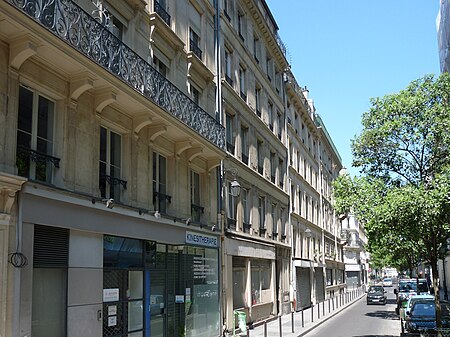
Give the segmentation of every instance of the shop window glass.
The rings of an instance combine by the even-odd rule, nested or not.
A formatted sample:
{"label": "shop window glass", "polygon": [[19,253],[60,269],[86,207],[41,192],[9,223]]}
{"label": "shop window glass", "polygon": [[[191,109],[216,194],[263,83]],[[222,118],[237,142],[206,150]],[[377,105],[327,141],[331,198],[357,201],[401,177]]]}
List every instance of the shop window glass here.
{"label": "shop window glass", "polygon": [[244,284],[245,280],[244,277],[245,273],[244,270],[240,269],[235,269],[234,268],[232,278],[233,276],[233,310],[243,308],[245,307],[245,289]]}
{"label": "shop window glass", "polygon": [[104,267],[125,268],[139,268],[143,267],[143,254],[142,241],[134,239],[110,236],[104,236]]}

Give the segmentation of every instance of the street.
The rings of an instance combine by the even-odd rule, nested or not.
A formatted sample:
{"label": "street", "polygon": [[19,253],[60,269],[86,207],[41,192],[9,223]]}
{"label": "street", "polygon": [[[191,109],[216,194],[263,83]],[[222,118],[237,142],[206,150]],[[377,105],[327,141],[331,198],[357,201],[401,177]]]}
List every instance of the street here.
{"label": "street", "polygon": [[367,305],[365,296],[361,298],[358,302],[352,305],[321,325],[317,327],[309,333],[304,335],[308,337],[318,337],[322,336],[327,337],[396,337],[400,336],[400,321],[398,315],[395,314],[395,296],[393,292],[394,287],[387,287],[388,305]]}

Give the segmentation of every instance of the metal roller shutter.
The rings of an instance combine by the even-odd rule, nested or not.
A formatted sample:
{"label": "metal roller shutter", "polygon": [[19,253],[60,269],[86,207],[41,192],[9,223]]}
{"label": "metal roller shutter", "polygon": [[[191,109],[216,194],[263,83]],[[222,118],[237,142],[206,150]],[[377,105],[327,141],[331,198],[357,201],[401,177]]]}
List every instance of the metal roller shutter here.
{"label": "metal roller shutter", "polygon": [[300,310],[304,308],[310,307],[311,303],[311,291],[310,272],[310,268],[296,268],[297,284],[297,294],[296,298],[297,304],[297,310]]}

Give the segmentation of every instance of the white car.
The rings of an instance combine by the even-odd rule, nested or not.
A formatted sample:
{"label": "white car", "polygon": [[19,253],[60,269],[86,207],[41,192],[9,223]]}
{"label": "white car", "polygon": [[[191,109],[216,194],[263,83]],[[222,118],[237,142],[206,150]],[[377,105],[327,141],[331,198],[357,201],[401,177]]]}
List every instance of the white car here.
{"label": "white car", "polygon": [[390,278],[384,278],[382,282],[384,287],[392,287],[393,285],[392,279]]}

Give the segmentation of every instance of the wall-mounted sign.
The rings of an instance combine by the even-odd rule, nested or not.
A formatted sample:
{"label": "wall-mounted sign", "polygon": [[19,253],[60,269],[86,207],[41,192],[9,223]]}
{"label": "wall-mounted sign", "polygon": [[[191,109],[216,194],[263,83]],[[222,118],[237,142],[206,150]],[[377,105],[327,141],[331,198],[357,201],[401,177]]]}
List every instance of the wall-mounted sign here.
{"label": "wall-mounted sign", "polygon": [[175,303],[184,303],[184,295],[176,295],[175,298]]}
{"label": "wall-mounted sign", "polygon": [[108,317],[108,327],[116,326],[117,324],[117,316],[112,316]]}
{"label": "wall-mounted sign", "polygon": [[112,305],[108,306],[108,316],[117,315],[117,306],[115,305]]}
{"label": "wall-mounted sign", "polygon": [[185,243],[190,244],[208,247],[218,248],[219,246],[218,238],[217,237],[208,235],[191,232],[186,232],[186,238]]}
{"label": "wall-mounted sign", "polygon": [[103,302],[108,302],[119,301],[119,289],[117,288],[112,288],[110,289],[103,289]]}

